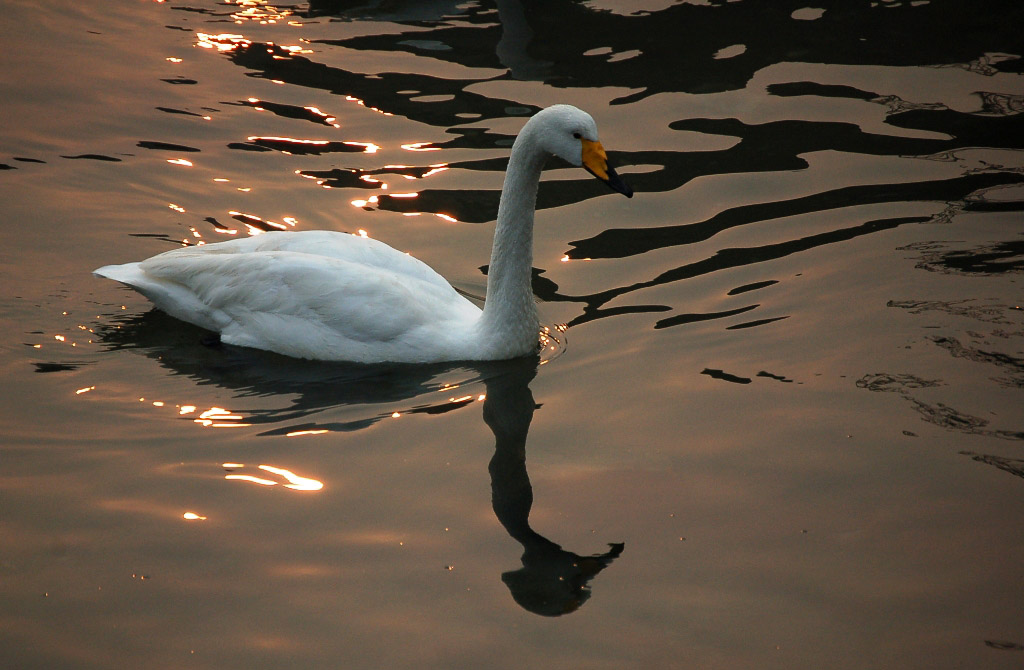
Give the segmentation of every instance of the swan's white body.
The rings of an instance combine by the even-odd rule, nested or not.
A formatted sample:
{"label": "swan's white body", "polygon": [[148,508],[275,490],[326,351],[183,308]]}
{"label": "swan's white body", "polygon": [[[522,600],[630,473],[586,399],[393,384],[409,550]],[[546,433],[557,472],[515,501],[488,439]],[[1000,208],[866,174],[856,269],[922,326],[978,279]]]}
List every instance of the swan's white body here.
{"label": "swan's white body", "polygon": [[94,273],[133,287],[168,314],[218,333],[224,343],[263,349],[299,358],[361,362],[425,362],[508,359],[537,351],[539,325],[531,287],[533,214],[542,166],[550,155],[558,155],[577,165],[583,165],[620,192],[632,194],[607,165],[592,118],[576,108],[560,105],[540,111],[524,126],[513,147],[502,192],[483,310],[467,300],[426,264],[379,241],[351,234],[325,231],[271,232],[248,238],[172,250],[140,262],[100,267]]}

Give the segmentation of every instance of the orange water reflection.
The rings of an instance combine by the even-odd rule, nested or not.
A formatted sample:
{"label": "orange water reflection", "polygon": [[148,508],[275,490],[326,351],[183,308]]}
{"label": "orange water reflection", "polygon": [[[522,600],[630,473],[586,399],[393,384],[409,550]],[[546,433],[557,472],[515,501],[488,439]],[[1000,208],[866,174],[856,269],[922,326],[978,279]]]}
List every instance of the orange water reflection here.
{"label": "orange water reflection", "polygon": [[253,43],[241,35],[233,34],[223,34],[215,35],[200,32],[196,33],[197,41],[196,46],[207,49],[215,49],[222,52],[231,51],[243,46],[249,46]]}
{"label": "orange water reflection", "polygon": [[394,193],[382,195],[374,195],[364,199],[354,199],[349,202],[354,207],[369,210],[382,205],[382,201],[388,205],[381,208],[396,212],[408,217],[420,216],[425,214],[434,216],[450,223],[459,223],[458,219],[450,214],[442,212],[433,212],[410,209],[403,201],[415,199],[420,195],[416,192],[406,192],[404,193]]}
{"label": "orange water reflection", "polygon": [[371,142],[370,143],[366,143],[350,141],[347,141],[343,144],[354,146],[359,146],[364,147],[364,152],[370,154],[375,153],[380,150],[381,147]]}
{"label": "orange water reflection", "polygon": [[[277,230],[286,230],[296,225],[297,219],[293,217],[283,217],[284,224],[273,221],[264,219],[255,215],[243,213],[232,209],[229,213],[230,216],[245,225],[250,235],[256,235],[266,232]],[[229,234],[235,234],[235,231],[217,226],[217,231]]]}
{"label": "orange water reflection", "polygon": [[333,123],[336,119],[335,117],[328,115],[320,110],[319,108],[312,106],[307,106],[303,108],[319,116],[323,117],[324,121],[328,123]]}
{"label": "orange water reflection", "polygon": [[263,486],[270,486],[281,485],[285,488],[301,491],[318,491],[324,488],[323,482],[315,479],[301,476],[288,469],[262,464],[256,467],[263,472],[275,475],[284,481],[279,481],[260,476],[245,474],[238,474],[232,471],[246,467],[245,464],[235,463],[224,463],[222,467],[232,472],[224,476],[226,480],[245,481]]}
{"label": "orange water reflection", "polygon": [[[393,187],[386,179],[386,175],[395,175],[411,182],[445,172],[450,169],[447,163],[438,163],[423,167],[398,164],[391,164],[375,169],[345,168],[335,168],[328,170],[294,170],[298,176],[315,181],[320,186],[327,188],[351,188],[389,190]],[[392,193],[390,197],[407,198],[416,197],[419,193],[413,192]],[[365,207],[365,200],[360,199],[358,207]]]}
{"label": "orange water reflection", "polygon": [[419,152],[440,151],[441,147],[434,146],[432,142],[420,142],[416,143],[410,143],[401,145],[401,148],[405,150]]}
{"label": "orange water reflection", "polygon": [[263,24],[273,24],[292,15],[295,10],[288,8],[279,8],[270,4],[265,0],[234,0],[234,4],[238,6],[238,10],[231,12],[231,18],[237,23],[242,23],[248,21]]}
{"label": "orange water reflection", "polygon": [[391,116],[394,115],[390,112],[385,111],[376,107],[370,106],[366,104],[364,100],[358,98],[350,95],[346,95],[345,98],[346,101],[353,102],[370,110],[376,112],[385,116]]}

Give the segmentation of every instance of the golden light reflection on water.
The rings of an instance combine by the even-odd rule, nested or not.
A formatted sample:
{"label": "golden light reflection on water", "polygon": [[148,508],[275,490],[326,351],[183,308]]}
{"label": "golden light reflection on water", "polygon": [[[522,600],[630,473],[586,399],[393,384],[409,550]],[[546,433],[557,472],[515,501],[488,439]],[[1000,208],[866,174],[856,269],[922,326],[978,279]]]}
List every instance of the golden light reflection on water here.
{"label": "golden light reflection on water", "polygon": [[378,152],[381,148],[380,146],[375,144],[371,142],[365,142],[345,141],[344,144],[354,146],[359,146],[364,147],[364,153],[372,154]]}
{"label": "golden light reflection on water", "polygon": [[[429,166],[431,169],[424,173],[419,176],[419,178],[424,178],[446,171],[450,169],[445,162],[441,164],[434,164]],[[414,179],[416,177],[407,176],[405,177]]]}
{"label": "golden light reflection on water", "polygon": [[349,202],[354,206],[361,208],[367,207],[369,205],[373,204],[377,204],[379,200],[378,196],[371,196],[367,199],[355,199]]}
{"label": "golden light reflection on water", "polygon": [[340,128],[340,124],[336,123],[336,117],[325,113],[318,108],[313,106],[307,106],[303,108],[322,118],[325,123],[333,125],[336,128]]}
{"label": "golden light reflection on water", "polygon": [[260,469],[285,478],[288,482],[284,487],[296,490],[311,491],[321,490],[324,486],[322,482],[318,480],[297,475],[289,470],[268,465],[259,465]]}
{"label": "golden light reflection on water", "polygon": [[248,47],[253,43],[241,35],[224,33],[224,34],[213,35],[207,33],[197,32],[196,37],[197,41],[195,46],[206,49],[214,49],[220,52],[224,52],[231,51],[243,46]]}
{"label": "golden light reflection on water", "polygon": [[556,333],[563,334],[568,330],[568,325],[563,323],[552,326],[543,326],[539,334],[540,350],[541,359],[539,364],[544,365],[552,361],[564,352],[564,335],[556,335]]}
{"label": "golden light reflection on water", "polygon": [[[274,230],[286,230],[290,227],[294,227],[298,220],[293,217],[284,217],[284,224],[264,219],[256,215],[244,213],[234,210],[230,210],[229,215],[245,225],[250,235],[254,236],[262,233]],[[236,230],[231,232],[229,228],[222,231],[218,228],[218,232],[224,232],[228,234],[235,234]]]}
{"label": "golden light reflection on water", "polygon": [[[269,4],[266,0],[233,0],[239,9],[231,13],[231,17],[237,25],[247,22],[256,22],[262,25],[273,24],[294,14],[294,10],[290,8],[279,8]],[[294,22],[289,22],[289,25],[294,25]]]}
{"label": "golden light reflection on water", "polygon": [[[250,136],[246,139],[251,142],[258,142],[263,141],[277,143],[282,143],[298,145],[321,146],[326,146],[331,143],[327,140],[314,140],[277,136]],[[282,152],[287,154],[290,152],[284,151]],[[356,144],[354,143],[345,143],[348,144]]]}
{"label": "golden light reflection on water", "polygon": [[220,407],[213,407],[201,413],[194,422],[205,427],[224,428],[244,427],[252,424],[242,422],[243,417]]}
{"label": "golden light reflection on water", "polygon": [[378,188],[385,190],[388,188],[387,184],[379,180],[368,175],[360,175],[359,179],[370,184],[379,184]]}
{"label": "golden light reflection on water", "polygon": [[421,216],[425,214],[434,216],[450,223],[458,223],[458,220],[450,215],[442,213],[428,212],[401,212],[402,216],[411,217]]}
{"label": "golden light reflection on water", "polygon": [[[352,206],[363,209],[371,209],[376,206],[380,206],[380,199],[383,198],[399,200],[417,198],[420,194],[416,192],[408,192],[404,193],[393,193],[380,196],[374,195],[364,199],[354,199],[349,202]],[[425,214],[434,216],[450,223],[459,223],[458,219],[449,214],[441,212],[407,211],[398,211],[402,216],[411,217],[420,216]]]}
{"label": "golden light reflection on water", "polygon": [[[280,477],[283,482],[256,475],[242,474],[231,472],[225,476],[225,480],[243,481],[269,487],[279,485],[289,489],[301,491],[318,491],[324,488],[323,482],[315,479],[301,476],[288,469],[278,467],[265,464],[257,465],[258,470]],[[243,463],[224,463],[222,467],[231,471],[247,467]]]}
{"label": "golden light reflection on water", "polygon": [[[205,428],[241,428],[250,427],[254,424],[247,421],[244,413],[227,409],[219,406],[211,406],[202,410],[198,405],[187,403],[178,404],[171,401],[156,400],[142,396],[133,397],[135,401],[146,404],[156,409],[164,409],[172,411],[175,417],[182,418],[189,418],[191,422]],[[299,429],[285,434],[289,437],[298,437],[319,435],[329,433],[327,429],[308,428],[310,429]],[[97,386],[91,385],[74,390],[77,395],[82,395],[95,390]],[[224,468],[243,466],[240,464],[224,463]]]}
{"label": "golden light reflection on water", "polygon": [[324,429],[311,430],[300,430],[286,433],[286,437],[294,437],[310,435],[317,435],[330,432]]}
{"label": "golden light reflection on water", "polygon": [[273,486],[277,484],[275,481],[261,478],[249,475],[226,475],[225,480],[233,480],[246,481],[264,486]]}
{"label": "golden light reflection on water", "polygon": [[433,142],[420,142],[400,145],[402,149],[410,151],[422,152],[435,151],[441,151],[440,147],[433,146]]}
{"label": "golden light reflection on water", "polygon": [[366,105],[365,101],[356,97],[350,95],[346,95],[345,98],[346,101],[353,102],[370,110],[376,112],[385,116],[393,116],[393,114],[373,106]]}

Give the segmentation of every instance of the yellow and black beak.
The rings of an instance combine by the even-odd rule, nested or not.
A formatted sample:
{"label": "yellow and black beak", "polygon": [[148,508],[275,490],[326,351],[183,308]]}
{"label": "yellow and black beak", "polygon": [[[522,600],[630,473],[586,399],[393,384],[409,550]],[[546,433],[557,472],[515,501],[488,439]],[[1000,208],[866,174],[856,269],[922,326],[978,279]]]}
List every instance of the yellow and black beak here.
{"label": "yellow and black beak", "polygon": [[605,150],[600,142],[581,139],[583,167],[593,175],[607,184],[610,188],[631,198],[633,194],[632,188],[622,180],[608,163]]}

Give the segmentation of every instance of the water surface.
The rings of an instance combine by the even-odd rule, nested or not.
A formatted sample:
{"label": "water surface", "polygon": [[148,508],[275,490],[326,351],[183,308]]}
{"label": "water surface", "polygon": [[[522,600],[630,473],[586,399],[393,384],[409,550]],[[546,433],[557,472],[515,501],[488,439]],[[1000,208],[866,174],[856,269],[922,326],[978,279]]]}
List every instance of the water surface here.
{"label": "water surface", "polygon": [[[0,364],[4,373],[0,481],[0,660],[5,667],[683,668],[1018,668],[1024,658],[1024,404],[1024,83],[1019,2],[578,2],[296,3],[198,0],[14,3],[0,17],[0,208],[3,225]],[[558,101],[591,111],[612,160],[638,193],[627,201],[581,171],[552,161],[538,196],[534,289],[552,340],[540,359],[471,365],[369,367],[306,362],[209,343],[206,333],[151,310],[145,298],[89,274],[95,267],[272,229],[361,231],[425,260],[465,292],[481,296],[507,151],[527,116]]]}

